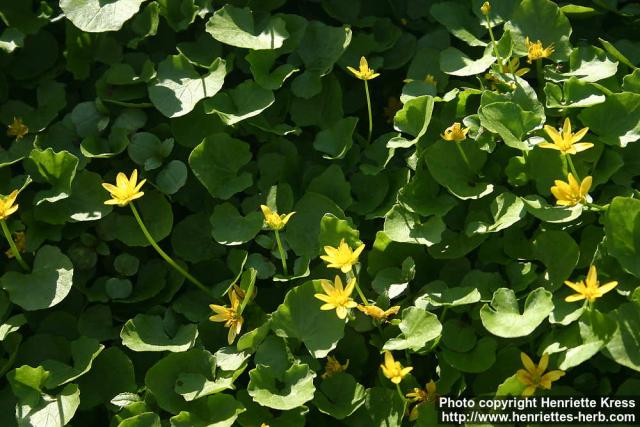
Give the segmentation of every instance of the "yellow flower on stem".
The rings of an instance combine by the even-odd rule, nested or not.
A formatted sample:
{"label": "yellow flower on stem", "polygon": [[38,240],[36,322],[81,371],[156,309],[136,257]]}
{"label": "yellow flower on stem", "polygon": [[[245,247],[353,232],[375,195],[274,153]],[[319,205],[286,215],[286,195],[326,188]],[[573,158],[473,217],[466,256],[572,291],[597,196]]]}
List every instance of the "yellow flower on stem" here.
{"label": "yellow flower on stem", "polygon": [[264,216],[264,222],[267,227],[272,230],[277,231],[282,230],[286,225],[290,219],[296,212],[292,212],[287,214],[279,214],[275,211],[272,211],[269,207],[265,205],[261,205],[260,207]]}
{"label": "yellow flower on stem", "polygon": [[553,382],[565,375],[565,372],[561,370],[555,370],[544,373],[548,367],[549,357],[548,353],[544,353],[537,366],[529,356],[522,352],[521,355],[521,360],[525,369],[519,369],[516,374],[516,378],[526,387],[521,396],[532,396],[538,388],[550,390]]}
{"label": "yellow flower on stem", "polygon": [[209,306],[216,314],[212,315],[208,320],[215,322],[225,322],[225,327],[229,328],[228,337],[228,343],[231,344],[234,342],[235,338],[240,332],[244,321],[240,311],[241,300],[233,289],[229,293],[230,303],[230,307],[213,304]]}
{"label": "yellow flower on stem", "polygon": [[371,80],[379,76],[379,73],[375,73],[373,69],[369,68],[368,62],[364,56],[361,56],[359,64],[359,71],[352,67],[347,66],[347,68],[353,75],[359,79],[367,81],[367,80]]}
{"label": "yellow flower on stem", "polygon": [[345,372],[349,364],[348,358],[345,364],[341,364],[337,359],[330,355],[327,357],[327,361],[325,367],[325,372],[320,376],[324,379],[328,378],[338,373]]}
{"label": "yellow flower on stem", "polygon": [[8,127],[7,132],[7,136],[14,137],[18,141],[28,134],[29,130],[27,126],[23,123],[21,118],[14,117],[12,123]]}
{"label": "yellow flower on stem", "polygon": [[348,309],[356,307],[357,303],[350,297],[355,287],[356,282],[355,278],[351,279],[345,289],[339,276],[335,276],[335,280],[333,285],[329,280],[321,280],[320,282],[325,294],[319,293],[315,294],[314,297],[326,303],[319,308],[322,310],[336,310],[337,316],[341,319],[345,319],[348,313]]}
{"label": "yellow flower on stem", "polygon": [[118,173],[116,177],[116,186],[108,183],[103,183],[102,186],[111,194],[112,198],[104,202],[104,204],[111,205],[116,205],[123,207],[129,204],[130,202],[143,196],[145,192],[139,191],[146,181],[146,179],[144,179],[138,183],[137,181],[138,177],[137,169],[131,173],[131,177],[127,178],[125,174],[121,172]]}
{"label": "yellow flower on stem", "polygon": [[413,392],[406,393],[406,398],[411,402],[416,404],[413,407],[410,412],[409,419],[411,421],[415,421],[418,417],[419,408],[426,403],[430,403],[435,402],[437,397],[436,386],[435,381],[431,380],[426,384],[425,389],[417,388],[413,388]]}
{"label": "yellow flower on stem", "polygon": [[374,305],[358,305],[357,308],[366,315],[373,318],[377,320],[385,320],[389,317],[397,314],[401,306],[393,306],[386,310],[381,309],[381,308]]}
{"label": "yellow flower on stem", "polygon": [[565,281],[564,283],[578,293],[569,296],[564,299],[568,302],[573,302],[587,299],[586,300],[591,303],[613,289],[618,285],[618,281],[612,281],[605,284],[601,285],[597,279],[597,270],[594,264],[590,268],[585,280],[576,282]]}
{"label": "yellow flower on stem", "polygon": [[588,126],[574,133],[572,132],[570,119],[566,117],[561,132],[558,132],[554,127],[547,125],[544,126],[544,130],[552,140],[552,143],[546,142],[538,144],[539,147],[544,148],[557,150],[564,154],[575,154],[593,147],[594,143],[584,142],[579,142],[585,136],[589,129]]}
{"label": "yellow flower on stem", "polygon": [[461,123],[455,121],[451,126],[447,128],[441,136],[444,140],[449,141],[453,141],[458,142],[466,139],[467,134],[470,128],[463,128]]}
{"label": "yellow flower on stem", "polygon": [[347,273],[351,271],[354,264],[358,263],[358,257],[366,245],[362,244],[353,251],[343,238],[337,247],[328,246],[324,246],[324,250],[327,255],[320,256],[321,259],[328,263],[327,267],[340,269],[343,273]]}
{"label": "yellow flower on stem", "polygon": [[587,201],[588,191],[590,190],[592,183],[592,176],[585,177],[580,184],[570,172],[568,175],[568,183],[561,180],[554,180],[555,185],[550,188],[550,190],[557,200],[555,204],[562,206],[574,206],[580,203],[584,203]]}
{"label": "yellow flower on stem", "polygon": [[553,43],[546,47],[547,48],[543,47],[542,42],[539,40],[535,42],[531,42],[527,36],[525,39],[525,43],[528,53],[528,63],[532,64],[532,61],[540,60],[551,56],[555,49]]}
{"label": "yellow flower on stem", "polygon": [[484,15],[488,15],[489,14],[491,10],[491,6],[489,2],[487,1],[485,1],[482,5],[480,9],[482,14]]}
{"label": "yellow flower on stem", "polygon": [[390,379],[392,383],[396,384],[400,384],[404,376],[413,370],[413,367],[403,367],[400,362],[396,361],[393,357],[390,351],[385,351],[384,358],[384,364],[379,365],[383,374],[386,378]]}
{"label": "yellow flower on stem", "polygon": [[14,189],[9,195],[4,198],[0,198],[0,220],[6,220],[7,218],[18,210],[19,205],[15,204],[19,191]]}

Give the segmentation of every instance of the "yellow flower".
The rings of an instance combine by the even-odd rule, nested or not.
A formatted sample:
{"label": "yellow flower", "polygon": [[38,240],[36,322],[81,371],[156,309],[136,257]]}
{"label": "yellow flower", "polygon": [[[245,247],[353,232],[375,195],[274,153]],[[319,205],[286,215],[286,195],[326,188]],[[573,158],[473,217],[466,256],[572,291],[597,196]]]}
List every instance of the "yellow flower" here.
{"label": "yellow flower", "polygon": [[337,359],[330,355],[326,357],[328,358],[325,366],[325,372],[320,376],[324,379],[328,378],[338,373],[346,371],[349,364],[348,358],[344,365],[340,363]]}
{"label": "yellow flower", "polygon": [[612,281],[605,284],[601,285],[597,279],[597,272],[596,268],[593,264],[590,268],[585,281],[571,282],[566,280],[564,283],[578,293],[569,296],[565,298],[565,301],[570,302],[579,301],[585,299],[589,302],[592,302],[601,297],[606,293],[614,289],[618,285],[618,281]]}
{"label": "yellow flower", "polygon": [[216,314],[212,315],[208,320],[215,322],[225,322],[225,327],[229,328],[228,337],[228,343],[232,344],[243,325],[243,318],[239,313],[239,309],[242,302],[234,290],[230,290],[229,295],[231,308],[214,304],[209,306]]}
{"label": "yellow flower", "polygon": [[437,81],[433,75],[429,74],[427,74],[424,79],[424,82],[430,84],[434,86],[437,86]]}
{"label": "yellow flower", "polygon": [[585,202],[592,184],[592,177],[588,176],[583,179],[581,183],[576,180],[570,172],[568,178],[568,183],[561,180],[554,180],[555,185],[551,187],[550,191],[555,196],[557,200],[556,204],[562,206],[573,206],[577,204]]}
{"label": "yellow flower", "polygon": [[325,246],[324,249],[326,255],[320,256],[321,259],[328,263],[328,268],[339,268],[344,274],[352,270],[352,266],[358,262],[358,257],[365,247],[364,243],[354,250],[342,239],[337,247]]}
{"label": "yellow flower", "polygon": [[374,70],[370,69],[367,60],[363,55],[360,59],[359,70],[354,69],[353,67],[347,66],[347,69],[352,73],[359,79],[364,80],[371,80],[379,76],[379,73],[374,73]]}
{"label": "yellow flower", "polygon": [[554,143],[545,142],[538,144],[539,147],[557,150],[565,154],[574,154],[588,149],[594,146],[594,144],[587,142],[578,142],[585,136],[589,129],[587,126],[574,134],[571,130],[571,123],[569,118],[566,118],[561,132],[558,132],[554,127],[547,125],[544,126],[544,130],[552,140]]}
{"label": "yellow flower", "polygon": [[549,355],[546,353],[543,354],[538,365],[534,364],[532,360],[526,354],[522,352],[521,357],[522,362],[525,369],[519,369],[516,374],[517,379],[526,387],[521,396],[532,396],[538,387],[539,388],[550,390],[552,382],[556,381],[566,374],[561,370],[554,370],[544,374],[544,373],[548,366],[549,359]]}
{"label": "yellow flower", "polygon": [[130,178],[127,178],[125,174],[121,172],[117,174],[115,186],[108,183],[103,183],[102,186],[111,194],[112,198],[104,202],[104,204],[111,205],[116,205],[123,207],[129,204],[130,202],[143,196],[145,192],[141,192],[140,189],[146,181],[146,178],[138,183],[137,182],[138,173],[136,168],[132,173]]}
{"label": "yellow flower", "polygon": [[389,379],[395,384],[399,384],[402,380],[409,372],[413,370],[413,367],[405,367],[403,368],[400,362],[394,360],[393,356],[390,351],[385,351],[384,360],[384,364],[380,365],[384,376]]}
{"label": "yellow flower", "polygon": [[[19,252],[21,253],[25,252],[26,248],[26,237],[24,232],[18,232],[14,233],[14,242]],[[11,248],[6,251],[5,250],[5,255],[10,259],[14,258],[15,256],[12,249]]]}
{"label": "yellow flower", "polygon": [[417,419],[420,406],[426,403],[434,403],[437,397],[436,389],[436,385],[434,381],[430,380],[426,385],[425,389],[417,388],[413,388],[413,391],[406,394],[407,399],[411,402],[416,404],[410,412],[409,419],[410,421],[414,421]]}
{"label": "yellow flower", "polygon": [[386,311],[374,305],[358,305],[357,308],[366,315],[378,320],[386,320],[390,316],[397,314],[401,306],[393,306],[386,310]]}
{"label": "yellow flower", "polygon": [[12,123],[8,127],[7,136],[13,137],[17,140],[21,140],[25,136],[28,134],[29,130],[27,126],[23,123],[21,118],[14,117]]}
{"label": "yellow flower", "polygon": [[265,205],[260,206],[264,216],[264,222],[267,227],[272,230],[277,231],[282,230],[285,226],[289,220],[296,212],[293,212],[286,214],[279,215],[276,211],[272,211],[269,207]]}
{"label": "yellow flower", "polygon": [[387,101],[387,105],[383,109],[384,114],[387,120],[387,123],[393,123],[396,112],[402,109],[403,105],[400,100],[394,97],[389,97]]}
{"label": "yellow flower", "polygon": [[454,122],[451,126],[447,128],[441,136],[445,140],[458,142],[464,140],[470,128],[463,128],[460,122]]}
{"label": "yellow flower", "polygon": [[319,293],[315,294],[314,297],[326,303],[319,308],[322,310],[331,310],[335,309],[337,316],[341,319],[346,318],[348,309],[356,307],[357,303],[350,297],[355,287],[356,282],[355,278],[351,279],[346,288],[343,287],[343,284],[339,276],[336,276],[333,286],[329,280],[321,280],[320,282],[325,294]]}
{"label": "yellow flower", "polygon": [[544,58],[548,58],[555,51],[553,42],[548,47],[544,48],[541,41],[531,42],[527,36],[525,42],[526,47],[528,51],[528,61],[526,62],[531,63],[536,60],[540,60]]}
{"label": "yellow flower", "polygon": [[485,1],[482,5],[480,9],[483,15],[487,15],[489,14],[491,10],[491,6],[489,2],[487,1]]}
{"label": "yellow flower", "polygon": [[9,216],[17,211],[19,206],[18,204],[14,204],[19,193],[18,189],[14,191],[4,198],[0,198],[0,220],[6,220]]}

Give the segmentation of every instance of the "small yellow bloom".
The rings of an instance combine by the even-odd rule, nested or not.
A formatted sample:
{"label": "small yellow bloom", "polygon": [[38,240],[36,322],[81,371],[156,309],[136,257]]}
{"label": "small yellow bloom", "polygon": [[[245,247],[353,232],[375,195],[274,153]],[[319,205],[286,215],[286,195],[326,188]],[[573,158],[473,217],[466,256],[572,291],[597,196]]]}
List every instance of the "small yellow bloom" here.
{"label": "small yellow bloom", "polygon": [[132,173],[130,178],[127,178],[125,174],[121,172],[118,173],[116,177],[116,186],[108,183],[103,183],[102,186],[111,194],[112,198],[104,202],[104,204],[111,205],[116,205],[123,207],[127,205],[132,201],[141,197],[145,194],[140,190],[146,181],[146,179],[144,179],[138,183],[137,182],[138,173],[136,168]]}
{"label": "small yellow bloom", "polygon": [[339,276],[335,276],[335,280],[333,286],[329,280],[321,280],[320,282],[325,294],[319,293],[315,294],[314,297],[326,303],[319,308],[322,310],[331,310],[335,309],[337,316],[341,319],[345,319],[347,315],[348,309],[356,307],[357,303],[350,297],[355,287],[356,282],[355,278],[351,279],[346,288],[343,287],[343,284]]}
{"label": "small yellow bloom", "polygon": [[337,247],[325,246],[324,249],[326,255],[320,256],[321,259],[328,263],[328,268],[338,268],[344,273],[351,271],[354,264],[358,263],[358,257],[365,247],[364,243],[354,250],[342,239]]}
{"label": "small yellow bloom", "polygon": [[526,354],[522,352],[521,357],[522,362],[525,369],[519,369],[516,374],[517,379],[526,387],[521,396],[532,396],[538,387],[539,388],[550,390],[552,382],[556,381],[566,374],[561,370],[554,370],[544,374],[544,373],[548,366],[549,359],[549,355],[546,353],[543,354],[538,365],[534,364],[532,360]]}
{"label": "small yellow bloom", "polygon": [[447,128],[441,136],[444,140],[449,141],[453,141],[458,142],[466,139],[467,134],[470,128],[463,128],[460,122],[454,122],[451,126]]}
{"label": "small yellow bloom", "polygon": [[380,365],[384,376],[389,379],[395,384],[399,384],[402,380],[409,372],[413,370],[413,367],[402,367],[401,363],[394,360],[393,356],[390,351],[385,351],[384,360],[384,364]]}
{"label": "small yellow bloom", "polygon": [[14,191],[4,198],[0,198],[0,220],[6,220],[9,216],[17,211],[19,206],[18,204],[14,204],[19,193],[18,189]]}
{"label": "small yellow bloom", "polygon": [[337,359],[330,355],[327,357],[327,361],[325,367],[325,372],[320,376],[324,379],[328,378],[338,373],[345,372],[349,364],[348,358],[344,365],[340,363]]}
{"label": "small yellow bloom", "polygon": [[435,402],[438,396],[436,392],[436,385],[434,381],[430,380],[426,385],[425,389],[417,388],[413,388],[413,391],[406,394],[407,399],[411,402],[416,404],[414,405],[410,412],[409,419],[411,421],[415,421],[418,417],[419,408],[424,404],[427,404]]}
{"label": "small yellow bloom", "polygon": [[[26,236],[24,232],[18,232],[14,233],[14,242],[18,251],[18,252],[23,253],[26,251]],[[10,259],[14,258],[15,256],[13,251],[10,247],[6,252],[5,250],[5,255]]]}
{"label": "small yellow bloom", "polygon": [[234,290],[230,290],[229,295],[231,308],[214,304],[209,306],[216,314],[212,315],[208,320],[215,322],[225,322],[225,327],[229,328],[228,337],[228,343],[232,344],[236,336],[240,333],[243,323],[243,318],[239,313],[241,303],[240,299]]}
{"label": "small yellow bloom", "polygon": [[394,97],[389,97],[387,101],[387,106],[383,107],[383,112],[387,120],[387,123],[393,123],[395,115],[400,109],[402,109],[403,105],[400,100]]}
{"label": "small yellow bloom", "polygon": [[21,139],[28,134],[29,130],[27,126],[23,123],[21,118],[14,117],[12,123],[8,127],[7,136],[14,137],[17,141]]}
{"label": "small yellow bloom", "polygon": [[367,81],[367,80],[371,80],[379,76],[380,74],[375,72],[370,68],[366,59],[363,55],[360,59],[359,70],[357,70],[353,67],[347,66],[347,69],[359,79]]}
{"label": "small yellow bloom", "polygon": [[539,147],[557,150],[564,154],[574,154],[588,149],[594,146],[594,144],[587,142],[579,142],[585,136],[589,129],[588,126],[574,133],[571,130],[571,123],[569,118],[566,118],[563,125],[562,131],[558,132],[554,127],[547,125],[544,126],[544,130],[552,140],[552,143],[546,142],[538,144]]}
{"label": "small yellow bloom", "polygon": [[557,198],[556,204],[562,206],[574,206],[577,204],[586,202],[587,196],[592,184],[592,177],[588,176],[583,179],[581,183],[576,180],[570,172],[568,178],[568,183],[561,180],[554,180],[555,185],[551,187],[550,191]]}
{"label": "small yellow bloom", "polygon": [[592,302],[601,297],[606,293],[614,289],[618,285],[618,281],[612,281],[605,284],[601,285],[597,279],[597,272],[596,268],[593,264],[590,268],[585,281],[571,282],[566,280],[564,283],[578,293],[569,296],[565,298],[565,301],[570,302],[579,301],[585,299],[589,302]]}
{"label": "small yellow bloom", "polygon": [[527,36],[525,42],[528,52],[528,63],[532,64],[532,61],[539,60],[550,57],[555,50],[553,42],[548,47],[544,48],[541,41],[531,42]]}
{"label": "small yellow bloom", "polygon": [[436,78],[432,75],[431,74],[427,74],[424,79],[424,82],[432,85],[437,86],[437,82]]}
{"label": "small yellow bloom", "polygon": [[489,2],[487,1],[485,1],[482,5],[480,9],[483,15],[485,15],[485,16],[489,14],[491,10],[491,6]]}
{"label": "small yellow bloom", "polygon": [[385,320],[389,317],[397,314],[401,306],[393,306],[386,310],[384,310],[374,305],[358,305],[357,308],[366,315],[371,317],[377,320]]}
{"label": "small yellow bloom", "polygon": [[289,220],[296,212],[292,212],[288,214],[284,214],[280,215],[276,211],[272,211],[269,207],[265,205],[261,205],[260,207],[264,216],[264,222],[267,227],[272,230],[277,231],[282,230],[285,226]]}

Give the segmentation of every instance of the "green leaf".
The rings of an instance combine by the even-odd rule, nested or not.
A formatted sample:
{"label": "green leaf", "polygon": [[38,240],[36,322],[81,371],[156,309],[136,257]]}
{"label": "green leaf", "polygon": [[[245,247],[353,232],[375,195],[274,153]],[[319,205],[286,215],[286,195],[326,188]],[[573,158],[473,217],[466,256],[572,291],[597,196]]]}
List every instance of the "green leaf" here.
{"label": "green leaf", "polygon": [[171,160],[158,174],[156,178],[156,183],[159,189],[164,193],[169,195],[174,194],[183,187],[186,183],[188,175],[188,170],[186,165],[180,160]]}
{"label": "green leaf", "polygon": [[67,384],[58,395],[53,395],[43,394],[38,402],[34,404],[30,403],[19,403],[16,407],[16,419],[20,426],[61,427],[67,424],[73,417],[80,403],[80,391],[77,385],[73,384]]}
{"label": "green leaf", "polygon": [[528,294],[524,306],[524,311],[521,313],[514,291],[507,288],[500,288],[494,292],[490,307],[487,303],[480,309],[480,317],[485,328],[494,335],[506,338],[510,338],[526,336],[532,333],[544,320],[550,314],[554,307],[552,300],[552,294],[543,288],[537,288]]}
{"label": "green leaf", "polygon": [[395,205],[385,216],[384,231],[391,240],[398,242],[418,244],[429,246],[440,242],[442,233],[446,227],[442,219],[438,216],[431,216],[424,221],[419,215],[411,212],[399,205]]}
{"label": "green leaf", "polygon": [[393,138],[387,143],[387,147],[392,148],[408,148],[417,143],[420,138],[425,134],[429,125],[433,111],[434,101],[433,97],[428,95],[423,95],[411,99],[404,104],[401,110],[396,113],[393,120],[394,128],[399,131],[410,135],[415,138],[410,141]]}
{"label": "green leaf", "polygon": [[546,75],[547,79],[557,82],[574,77],[578,78],[582,83],[594,82],[608,78],[616,74],[618,63],[610,60],[605,51],[593,46],[580,46],[573,50],[569,58],[569,72],[562,73],[558,73],[550,69],[546,71]]}
{"label": "green leaf", "polygon": [[362,385],[356,382],[354,377],[345,373],[338,373],[323,380],[319,385],[316,393],[313,402],[319,411],[339,420],[343,419],[350,415],[365,403],[367,393]]}
{"label": "green leaf", "polygon": [[553,44],[555,49],[550,58],[557,61],[566,59],[570,52],[570,43],[569,39],[572,29],[569,21],[559,8],[557,4],[550,0],[523,0],[514,10],[510,20],[505,25],[505,30],[510,31],[514,41],[515,52],[522,56],[527,56],[527,50],[525,44],[525,37],[529,37],[531,42],[541,41],[544,47]]}
{"label": "green leaf", "polygon": [[335,164],[333,164],[328,167],[319,175],[314,178],[309,184],[307,191],[323,195],[334,201],[339,206],[344,209],[348,208],[352,203],[351,190],[351,186],[349,182],[345,177],[343,169]]}
{"label": "green leaf", "polygon": [[552,83],[546,83],[544,90],[546,97],[546,105],[550,108],[581,108],[588,107],[605,102],[607,98],[600,89],[595,86],[576,77],[572,77],[560,86]]}
{"label": "green leaf", "polygon": [[215,207],[210,220],[212,229],[211,234],[215,240],[219,243],[230,246],[243,244],[253,239],[260,231],[263,225],[264,219],[262,213],[258,212],[252,212],[243,217],[231,203],[224,203]]}
{"label": "green leaf", "polygon": [[637,303],[625,303],[619,307],[610,314],[616,322],[618,327],[611,339],[607,344],[604,353],[621,365],[625,366],[640,373],[640,354],[637,349],[640,348],[640,311]]}
{"label": "green leaf", "polygon": [[162,141],[154,134],[146,132],[138,132],[133,135],[127,149],[130,158],[137,164],[144,167],[145,170],[152,170],[161,166],[165,158],[168,157],[173,149],[174,143],[172,138],[166,139]]}
{"label": "green leaf", "polygon": [[298,339],[303,342],[310,353],[317,358],[322,358],[335,348],[339,340],[343,337],[345,321],[338,318],[335,310],[329,311],[320,310],[322,302],[314,297],[314,293],[324,293],[319,280],[312,280],[294,288],[287,292],[284,301],[272,315],[271,328],[278,336]]}
{"label": "green leaf", "polygon": [[497,342],[492,337],[486,336],[479,339],[471,351],[467,352],[456,352],[443,347],[441,354],[444,360],[454,368],[462,372],[473,373],[479,373],[487,371],[496,362],[496,356]]}
{"label": "green leaf", "polygon": [[108,2],[104,2],[99,0],[60,0],[60,6],[66,16],[75,26],[84,31],[89,32],[97,32],[116,31],[120,29],[124,23],[136,14],[144,0],[112,0]]}
{"label": "green leaf", "polygon": [[94,360],[102,351],[106,347],[93,338],[81,337],[70,343],[70,351],[73,362],[72,366],[68,365],[57,360],[49,359],[43,361],[42,366],[48,371],[48,375],[43,385],[49,389],[53,389],[76,379],[87,373],[91,368]]}
{"label": "green leaf", "polygon": [[45,245],[38,250],[34,260],[32,272],[25,274],[12,271],[6,272],[0,279],[0,286],[7,291],[12,302],[29,311],[39,310],[51,307],[61,302],[68,294],[71,289],[74,270],[71,261],[57,247]]}
{"label": "green leaf", "polygon": [[384,344],[383,349],[388,350],[404,350],[409,349],[414,352],[418,352],[424,349],[430,341],[436,339],[442,333],[442,326],[437,316],[423,309],[415,307],[410,307],[403,310],[402,315],[402,320],[399,325],[401,333],[398,337],[390,339]]}
{"label": "green leaf", "polygon": [[251,186],[253,180],[251,174],[247,172],[240,172],[240,169],[252,159],[249,144],[231,137],[225,133],[218,133],[205,138],[203,142],[194,148],[189,157],[189,163],[193,172],[198,179],[206,188],[212,196],[225,200]]}
{"label": "green leaf", "polygon": [[346,117],[336,122],[329,127],[320,131],[316,135],[313,145],[316,150],[325,153],[324,158],[332,160],[341,159],[345,157],[346,153],[350,150],[353,143],[353,133],[358,121],[357,117]]}
{"label": "green leaf", "polygon": [[449,32],[459,39],[465,42],[471,46],[486,46],[486,43],[479,39],[482,35],[483,31],[476,17],[471,14],[468,5],[459,3],[454,1],[446,1],[433,4],[430,9],[430,13],[436,20],[447,28]]}
{"label": "green leaf", "polygon": [[272,17],[261,15],[255,15],[249,8],[239,8],[232,5],[226,5],[216,11],[206,24],[206,31],[218,41],[232,46],[256,50],[280,48],[289,36],[285,21],[279,17]]}
{"label": "green leaf", "polygon": [[536,195],[531,195],[521,199],[525,204],[526,211],[543,221],[551,223],[557,223],[570,222],[581,216],[583,209],[583,205],[579,204],[570,207],[549,205],[544,198]]}
{"label": "green leaf", "polygon": [[[465,141],[457,143],[449,141],[439,140],[427,148],[424,156],[429,170],[435,180],[446,188],[459,199],[474,199],[484,197],[493,191],[493,184],[482,182],[477,175],[486,161],[487,154],[479,148],[475,142]],[[455,144],[462,149],[469,163],[463,159]]]}
{"label": "green leaf", "polygon": [[26,167],[36,182],[47,182],[53,187],[49,190],[42,191],[37,194],[35,202],[36,205],[46,201],[52,203],[70,196],[71,190],[71,186],[75,176],[78,165],[78,158],[66,151],[56,153],[51,147],[44,150],[35,149],[31,151]]}
{"label": "green leaf", "polygon": [[197,407],[191,408],[189,412],[183,411],[170,419],[171,427],[231,427],[235,422],[239,414],[245,411],[244,406],[237,401],[231,396],[223,394],[217,394],[208,397],[197,402]]}
{"label": "green leaf", "polygon": [[173,55],[168,57],[158,65],[157,77],[149,85],[148,89],[151,102],[161,113],[170,118],[183,116],[192,111],[200,100],[214,96],[222,87],[226,73],[226,64],[223,59],[219,59],[209,68],[209,72],[205,75],[200,75],[183,55]]}
{"label": "green leaf", "polygon": [[565,280],[567,280],[578,262],[580,253],[578,246],[569,234],[563,231],[548,230],[543,232],[536,236],[533,242],[533,256],[544,263],[547,268],[547,277],[552,286],[552,289],[556,289],[562,285]]}
{"label": "green leaf", "polygon": [[590,131],[598,135],[600,140],[607,144],[616,146],[625,147],[630,143],[640,139],[640,94],[627,92],[609,94],[604,102],[585,109],[578,116],[584,125],[589,127]]}
{"label": "green leaf", "polygon": [[635,276],[640,278],[640,201],[634,198],[622,197],[615,197],[611,203],[606,213],[605,220],[606,246],[609,253],[615,257],[623,268]]}
{"label": "green leaf", "polygon": [[198,335],[197,325],[189,324],[177,326],[171,334],[166,330],[164,321],[161,316],[152,315],[138,314],[133,319],[129,319],[124,325],[120,334],[123,345],[134,351],[140,352],[147,351],[160,351],[183,352],[189,350],[194,345]]}
{"label": "green leaf", "polygon": [[359,231],[353,228],[349,221],[340,219],[332,214],[328,213],[323,216],[320,223],[319,243],[320,247],[329,246],[337,247],[342,239],[353,248],[357,247],[362,243],[359,237]]}
{"label": "green leaf", "polygon": [[541,116],[535,112],[525,110],[517,104],[512,102],[496,102],[484,106],[479,109],[480,124],[490,131],[499,134],[504,141],[506,145],[516,149],[523,150],[529,149],[529,145],[524,141],[527,134],[536,129],[540,128],[544,122],[544,115]]}
{"label": "green leaf", "polygon": [[415,299],[415,303],[417,307],[427,309],[428,305],[436,307],[440,306],[451,307],[477,303],[481,299],[481,295],[478,289],[471,287],[459,286],[448,288],[444,282],[439,281],[435,281],[425,287],[427,293]]}
{"label": "green leaf", "polygon": [[266,89],[272,90],[276,90],[283,86],[284,81],[300,69],[289,63],[279,65],[274,69],[272,69],[275,64],[279,54],[273,51],[267,50],[251,50],[245,57],[246,61],[250,64],[250,71],[256,83]]}
{"label": "green leaf", "polygon": [[315,391],[313,380],[316,376],[315,372],[309,369],[309,366],[305,364],[295,364],[283,373],[276,372],[270,367],[262,365],[258,365],[254,370],[249,371],[250,380],[247,388],[249,395],[259,404],[267,407],[279,410],[289,410],[297,407],[313,399]]}
{"label": "green leaf", "polygon": [[497,196],[491,204],[490,207],[493,223],[489,223],[481,221],[477,221],[470,223],[467,227],[467,234],[474,234],[493,233],[498,232],[511,226],[521,220],[526,214],[524,202],[520,198],[509,192],[505,192]]}
{"label": "green leaf", "polygon": [[496,60],[489,50],[485,55],[476,60],[471,59],[463,52],[453,47],[448,47],[440,53],[440,66],[442,71],[447,74],[457,76],[470,76],[480,74],[486,71]]}
{"label": "green leaf", "polygon": [[369,427],[373,426],[398,427],[402,425],[401,421],[404,416],[405,409],[405,402],[401,399],[396,390],[388,388],[376,387],[369,389],[365,400],[365,404],[346,421],[347,425],[355,427]]}
{"label": "green leaf", "polygon": [[251,80],[246,80],[235,88],[225,91],[219,93],[212,98],[205,101],[204,106],[206,113],[210,114],[215,113],[219,115],[221,119],[225,124],[230,126],[247,119],[258,115],[268,108],[274,103],[275,99],[272,91],[263,88]]}

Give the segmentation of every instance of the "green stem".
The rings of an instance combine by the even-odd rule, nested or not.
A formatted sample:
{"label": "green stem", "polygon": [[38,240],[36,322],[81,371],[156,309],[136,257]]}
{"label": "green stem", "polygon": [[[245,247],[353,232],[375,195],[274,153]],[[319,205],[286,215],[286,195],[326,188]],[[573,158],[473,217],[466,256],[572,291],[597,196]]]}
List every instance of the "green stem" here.
{"label": "green stem", "polygon": [[5,220],[0,220],[0,222],[4,235],[6,239],[9,244],[14,256],[18,262],[25,271],[29,271],[30,269],[26,262],[25,262],[16,246],[16,245],[12,237]]}
{"label": "green stem", "polygon": [[368,113],[369,125],[368,130],[368,134],[367,143],[370,143],[372,134],[372,113],[370,97],[369,89],[367,80],[364,80],[365,90],[367,103]]}
{"label": "green stem", "polygon": [[587,202],[585,205],[593,210],[598,211],[607,211],[609,206],[610,205],[606,205],[602,206],[597,204]]}
{"label": "green stem", "polygon": [[468,168],[473,174],[473,170],[466,155],[459,142],[455,142],[454,140],[454,143],[456,146],[461,157]]}
{"label": "green stem", "polygon": [[250,300],[254,290],[255,284],[255,280],[251,280],[249,287],[245,293],[245,296],[241,304],[240,311],[239,309],[239,314],[240,316],[243,312],[246,306]]}
{"label": "green stem", "polygon": [[536,60],[536,71],[539,94],[541,98],[541,100],[544,95],[544,79],[543,72],[542,61],[543,60],[540,59]]}
{"label": "green stem", "polygon": [[580,183],[580,179],[575,167],[572,161],[571,156],[570,154],[565,154],[567,161],[568,164],[575,179]]}
{"label": "green stem", "polygon": [[[368,301],[361,289],[359,285],[358,280],[356,280],[355,285],[356,290],[359,295],[360,298],[365,306],[369,305]],[[350,271],[346,273],[347,279],[347,285],[351,280],[355,278],[355,277],[352,271]]]}
{"label": "green stem", "polygon": [[187,279],[207,294],[211,295],[211,292],[206,288],[207,287],[190,274],[173,260],[169,255],[164,252],[153,238],[143,222],[138,212],[133,203],[129,203],[129,205],[137,222],[148,241],[162,258]]}
{"label": "green stem", "polygon": [[284,276],[288,276],[288,271],[286,259],[286,253],[284,250],[280,237],[279,232],[278,230],[274,230],[276,240],[281,260],[283,269]]}
{"label": "green stem", "polygon": [[485,14],[488,29],[489,33],[492,43],[494,53],[498,62],[500,68],[500,72],[502,72],[502,62],[501,58],[497,49],[496,41],[493,33],[490,21],[488,14],[486,16]]}
{"label": "green stem", "polygon": [[398,393],[398,394],[404,403],[406,403],[406,399],[400,388],[400,385],[398,384],[396,384],[396,389]]}
{"label": "green stem", "polygon": [[448,308],[449,307],[445,306],[442,311],[440,315],[439,321],[440,323],[444,323],[444,320],[448,310]]}

